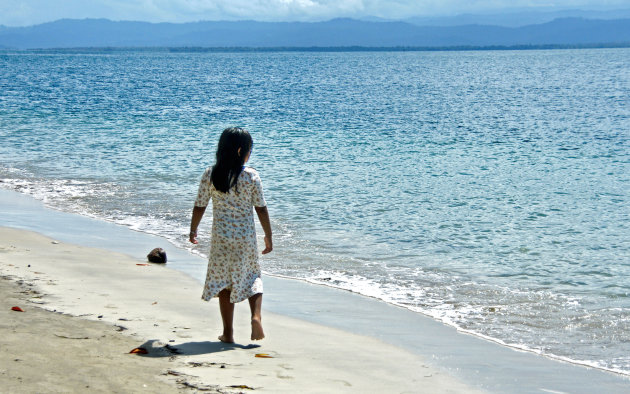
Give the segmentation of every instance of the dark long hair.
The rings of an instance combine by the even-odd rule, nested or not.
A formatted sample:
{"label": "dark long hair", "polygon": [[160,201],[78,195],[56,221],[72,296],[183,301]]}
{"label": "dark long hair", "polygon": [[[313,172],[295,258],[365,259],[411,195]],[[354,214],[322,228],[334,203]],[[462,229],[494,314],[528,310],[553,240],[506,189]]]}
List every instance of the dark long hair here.
{"label": "dark long hair", "polygon": [[233,186],[238,193],[237,182],[239,176],[242,171],[246,156],[252,149],[253,141],[249,133],[245,129],[238,127],[231,127],[224,130],[219,140],[216,156],[216,162],[212,169],[211,176],[212,183],[217,190],[227,193]]}

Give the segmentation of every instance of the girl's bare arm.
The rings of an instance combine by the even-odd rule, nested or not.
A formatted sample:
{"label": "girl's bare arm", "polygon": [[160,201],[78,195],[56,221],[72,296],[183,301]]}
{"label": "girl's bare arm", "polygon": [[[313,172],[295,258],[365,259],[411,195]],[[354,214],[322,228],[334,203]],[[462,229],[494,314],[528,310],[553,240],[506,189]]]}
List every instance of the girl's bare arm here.
{"label": "girl's bare arm", "polygon": [[265,249],[260,253],[266,254],[272,251],[273,249],[272,237],[272,233],[268,211],[266,206],[262,207],[255,207],[255,209],[262,227],[265,234],[264,239],[265,245]]}
{"label": "girl's bare arm", "polygon": [[189,239],[191,243],[196,244],[198,243],[197,238],[196,240],[197,234],[197,229],[207,207],[201,207],[195,206],[193,209],[190,228]]}

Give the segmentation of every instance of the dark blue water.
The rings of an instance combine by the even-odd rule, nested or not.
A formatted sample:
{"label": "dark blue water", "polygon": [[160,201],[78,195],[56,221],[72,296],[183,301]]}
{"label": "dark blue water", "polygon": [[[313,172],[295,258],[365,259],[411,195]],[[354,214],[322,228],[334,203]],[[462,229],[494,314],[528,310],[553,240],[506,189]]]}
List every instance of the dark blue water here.
{"label": "dark blue water", "polygon": [[[630,374],[630,67],[629,49],[544,51],[368,53],[186,53],[142,52],[73,54],[61,53],[0,52],[0,185],[38,197],[51,206],[115,222],[164,237],[186,249],[189,217],[199,178],[212,161],[219,133],[227,126],[240,125],[250,130],[256,142],[250,162],[262,175],[275,233],[275,252],[262,260],[267,273],[304,279],[365,294],[427,314],[465,330],[505,344]],[[210,217],[202,225],[202,243],[195,251],[206,254],[209,242]]]}

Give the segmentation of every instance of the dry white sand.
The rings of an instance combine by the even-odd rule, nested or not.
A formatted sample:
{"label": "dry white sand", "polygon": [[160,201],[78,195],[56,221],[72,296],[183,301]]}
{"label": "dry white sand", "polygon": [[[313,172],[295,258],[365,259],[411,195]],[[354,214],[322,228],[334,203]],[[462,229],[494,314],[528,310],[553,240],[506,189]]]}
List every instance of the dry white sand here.
{"label": "dry white sand", "polygon": [[[0,393],[85,392],[174,392],[174,383],[168,384],[154,376],[160,371],[167,371],[170,366],[168,359],[160,358],[149,359],[130,356],[126,353],[135,347],[137,341],[130,337],[119,334],[116,328],[108,324],[76,318],[71,316],[47,311],[33,306],[28,300],[37,299],[38,293],[25,282],[13,282],[1,276],[0,284]],[[21,306],[26,312],[15,312],[10,309],[14,306]]]}
{"label": "dry white sand", "polygon": [[[209,389],[224,392],[326,392],[433,393],[478,391],[433,367],[417,355],[374,339],[267,312],[262,313],[267,339],[253,343],[249,340],[249,309],[246,303],[236,305],[235,328],[236,345],[225,345],[216,339],[221,330],[221,322],[216,299],[209,303],[200,300],[201,284],[184,274],[158,265],[137,265],[145,263],[114,252],[61,243],[33,232],[0,227],[0,275],[22,285],[18,288],[5,284],[0,288],[1,304],[0,344],[2,351],[0,362],[0,387],[11,392],[64,392],[75,391],[130,392],[143,391],[160,392]],[[137,346],[147,348],[150,354],[142,356],[126,353]],[[15,302],[26,312],[9,311]],[[37,311],[39,307],[56,313]],[[255,357],[266,353],[270,358]]]}

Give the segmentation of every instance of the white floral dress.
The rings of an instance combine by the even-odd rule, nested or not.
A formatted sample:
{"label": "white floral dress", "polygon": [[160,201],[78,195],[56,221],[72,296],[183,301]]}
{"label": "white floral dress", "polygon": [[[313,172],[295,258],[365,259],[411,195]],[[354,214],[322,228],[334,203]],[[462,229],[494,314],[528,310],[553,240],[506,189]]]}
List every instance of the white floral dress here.
{"label": "white floral dress", "polygon": [[204,173],[201,180],[195,205],[199,207],[206,207],[212,198],[213,218],[211,244],[207,274],[202,299],[208,301],[224,289],[231,289],[230,302],[237,303],[263,291],[260,266],[258,262],[258,254],[253,212],[253,207],[261,207],[266,205],[260,178],[256,170],[245,166],[237,181],[237,192],[233,186],[227,194],[216,190],[210,179],[212,167],[209,167]]}

